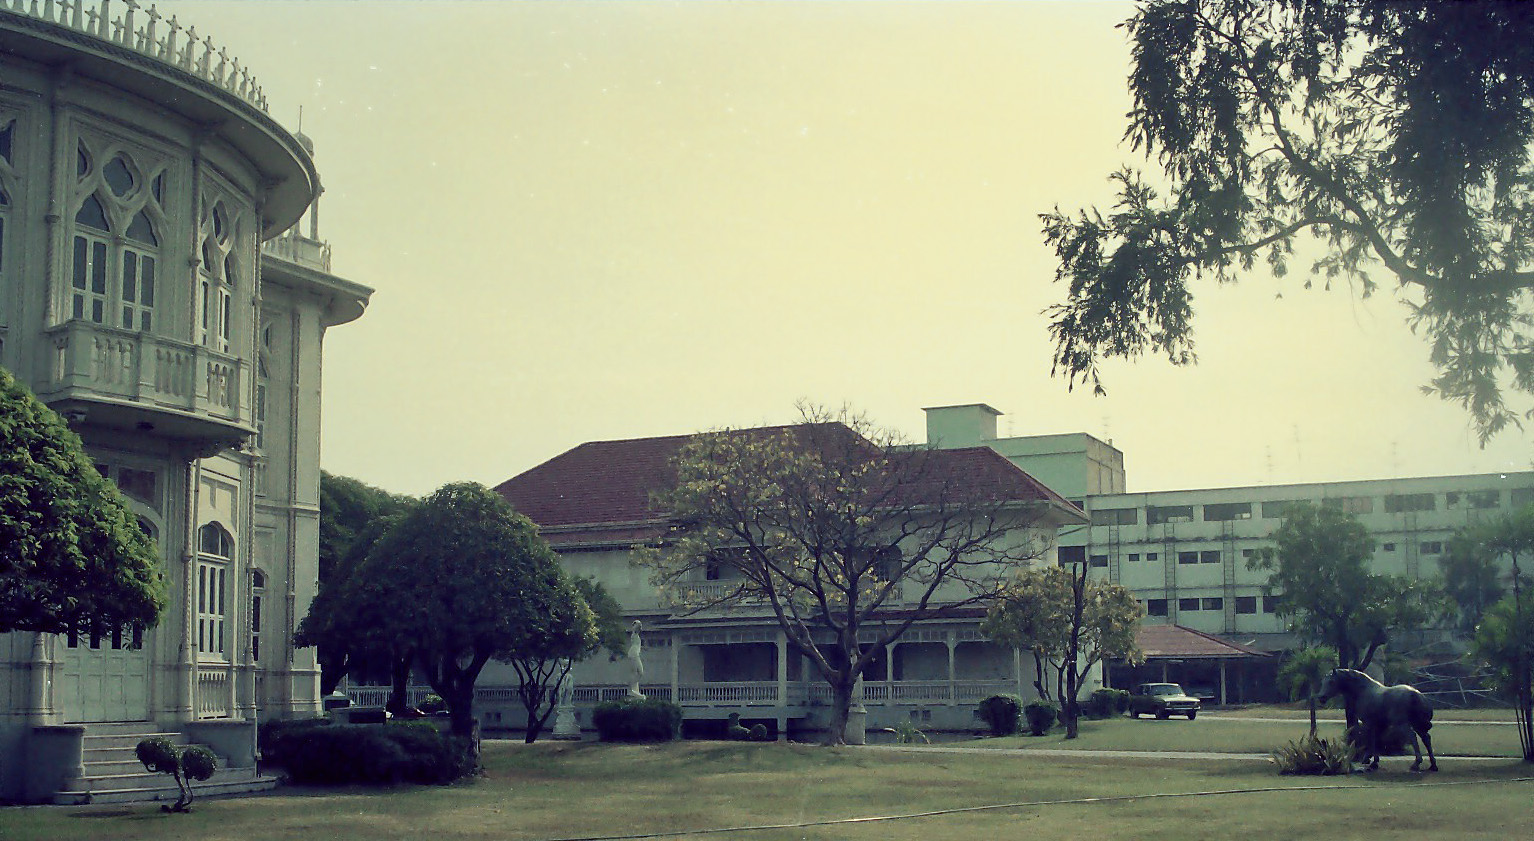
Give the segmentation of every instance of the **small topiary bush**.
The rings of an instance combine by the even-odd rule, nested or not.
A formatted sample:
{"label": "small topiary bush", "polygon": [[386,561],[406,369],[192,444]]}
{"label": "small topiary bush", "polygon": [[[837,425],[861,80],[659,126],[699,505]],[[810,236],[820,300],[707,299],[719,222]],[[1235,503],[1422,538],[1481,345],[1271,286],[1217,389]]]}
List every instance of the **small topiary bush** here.
{"label": "small topiary bush", "polygon": [[1006,736],[1017,732],[1023,707],[1021,699],[1017,695],[1005,694],[988,696],[978,704],[977,716],[985,721],[993,736]]}
{"label": "small topiary bush", "polygon": [[467,748],[460,740],[440,733],[431,724],[356,725],[292,728],[273,740],[273,751],[292,780],[297,783],[334,785],[355,784],[387,785],[401,783],[445,784],[473,771]]}
{"label": "small topiary bush", "polygon": [[752,725],[748,732],[750,741],[764,742],[768,740],[768,731],[765,724],[757,723]]}
{"label": "small topiary bush", "polygon": [[1331,740],[1309,735],[1272,752],[1270,759],[1278,768],[1280,775],[1340,775],[1352,773],[1353,749],[1345,740]]}
{"label": "small topiary bush", "polygon": [[595,707],[592,720],[601,741],[639,742],[668,741],[680,738],[683,715],[681,707],[671,702],[649,698],[625,698],[615,701],[603,702]]}
{"label": "small topiary bush", "polygon": [[439,695],[433,694],[428,694],[422,700],[417,709],[423,714],[433,715],[446,712],[447,708],[445,701]]}
{"label": "small topiary bush", "polygon": [[166,812],[188,812],[193,798],[193,792],[190,784],[192,780],[203,781],[209,779],[217,769],[217,758],[210,749],[201,745],[191,745],[179,750],[168,738],[156,737],[143,740],[136,745],[135,753],[140,762],[151,772],[171,774],[174,778],[180,793],[175,805],[161,807]]}
{"label": "small topiary bush", "polygon": [[1107,688],[1100,688],[1091,693],[1084,707],[1084,712],[1087,717],[1093,719],[1105,719],[1127,711],[1129,694],[1126,690],[1122,690]]}
{"label": "small topiary bush", "polygon": [[1024,708],[1024,713],[1032,736],[1042,736],[1046,734],[1058,718],[1060,709],[1052,702],[1041,700],[1035,700],[1028,703]]}
{"label": "small topiary bush", "polygon": [[747,740],[751,738],[751,730],[745,727],[740,724],[740,716],[737,712],[729,714],[726,729],[727,737],[732,740],[743,741]]}

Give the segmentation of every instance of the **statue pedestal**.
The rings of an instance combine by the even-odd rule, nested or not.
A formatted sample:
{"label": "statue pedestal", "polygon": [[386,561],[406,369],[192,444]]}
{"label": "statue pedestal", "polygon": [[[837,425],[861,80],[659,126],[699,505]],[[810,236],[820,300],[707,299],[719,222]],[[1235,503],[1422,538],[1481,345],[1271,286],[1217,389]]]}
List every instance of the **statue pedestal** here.
{"label": "statue pedestal", "polygon": [[560,703],[556,708],[554,725],[552,730],[551,737],[556,740],[581,741],[582,736],[573,704],[567,703]]}
{"label": "statue pedestal", "polygon": [[848,712],[848,716],[844,734],[844,742],[849,745],[866,745],[866,725],[867,711],[861,702],[854,702]]}

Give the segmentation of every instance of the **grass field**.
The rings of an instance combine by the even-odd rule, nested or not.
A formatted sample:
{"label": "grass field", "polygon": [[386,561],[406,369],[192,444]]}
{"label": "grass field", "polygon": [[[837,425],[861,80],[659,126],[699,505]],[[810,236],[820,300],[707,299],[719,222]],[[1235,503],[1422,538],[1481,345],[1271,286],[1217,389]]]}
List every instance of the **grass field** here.
{"label": "grass field", "polygon": [[[1060,728],[1043,737],[1013,737],[981,739],[960,743],[980,748],[1063,749],[1087,750],[1200,751],[1265,754],[1288,741],[1301,738],[1308,733],[1308,715],[1272,715],[1272,707],[1267,715],[1230,716],[1221,712],[1209,712],[1190,722],[1183,718],[1164,719],[1119,717],[1101,721],[1082,721],[1079,739],[1066,741]],[[1435,749],[1442,756],[1482,756],[1516,758],[1521,755],[1516,730],[1509,713],[1504,718],[1465,723],[1455,720],[1440,720],[1430,729]],[[1324,737],[1341,737],[1344,728],[1340,718],[1322,721],[1318,731]]]}
{"label": "grass field", "polygon": [[[244,841],[275,839],[363,839],[367,841],[487,839],[542,841],[668,832],[699,838],[703,829],[901,815],[959,809],[965,811],[896,820],[752,830],[719,836],[750,841],[841,839],[877,841],[954,841],[1039,833],[1044,837],[1189,841],[1233,835],[1387,841],[1412,838],[1502,839],[1534,837],[1533,768],[1515,760],[1448,763],[1438,775],[1415,775],[1396,769],[1345,778],[1280,778],[1266,762],[1233,758],[1203,761],[1111,758],[1089,752],[1064,757],[981,750],[917,754],[866,748],[828,749],[802,745],[693,742],[658,746],[486,743],[486,775],[474,782],[448,787],[405,787],[388,790],[282,790],[267,796],[199,802],[191,815],[163,815],[150,805],[0,809],[0,839],[24,841],[87,839],[182,839]],[[1147,731],[1164,728],[1144,720]]]}

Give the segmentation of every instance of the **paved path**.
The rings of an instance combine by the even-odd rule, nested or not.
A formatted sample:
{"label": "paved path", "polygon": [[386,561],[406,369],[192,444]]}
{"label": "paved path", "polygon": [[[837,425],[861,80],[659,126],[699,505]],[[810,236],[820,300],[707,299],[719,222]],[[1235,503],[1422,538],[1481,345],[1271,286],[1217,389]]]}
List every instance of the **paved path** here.
{"label": "paved path", "polygon": [[[1201,713],[1198,720],[1239,721],[1246,721],[1280,723],[1300,723],[1308,726],[1308,718],[1234,716],[1206,713]],[[1463,720],[1444,718],[1435,715],[1434,725],[1450,724],[1461,725],[1516,726],[1516,721]],[[1318,724],[1330,724],[1341,725],[1346,722],[1341,718],[1317,717]]]}

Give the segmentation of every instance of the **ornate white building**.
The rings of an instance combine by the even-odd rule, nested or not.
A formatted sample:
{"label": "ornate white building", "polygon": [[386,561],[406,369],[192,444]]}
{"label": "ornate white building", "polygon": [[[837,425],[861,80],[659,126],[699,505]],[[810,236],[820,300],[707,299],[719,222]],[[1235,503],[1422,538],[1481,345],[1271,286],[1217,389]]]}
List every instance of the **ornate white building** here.
{"label": "ornate white building", "polygon": [[140,636],[0,634],[0,800],[98,800],[145,785],[110,747],[150,732],[172,732],[212,745],[233,768],[252,768],[256,720],[317,713],[318,682],[313,650],[293,650],[290,633],[315,593],[317,569],[321,341],[327,328],[359,318],[372,290],[335,276],[315,222],[320,185],[309,142],[273,121],[249,71],[188,29],[132,2],[54,2],[0,9],[0,362],[71,423],[104,474],[117,483],[160,551],[171,600],[158,627]]}

